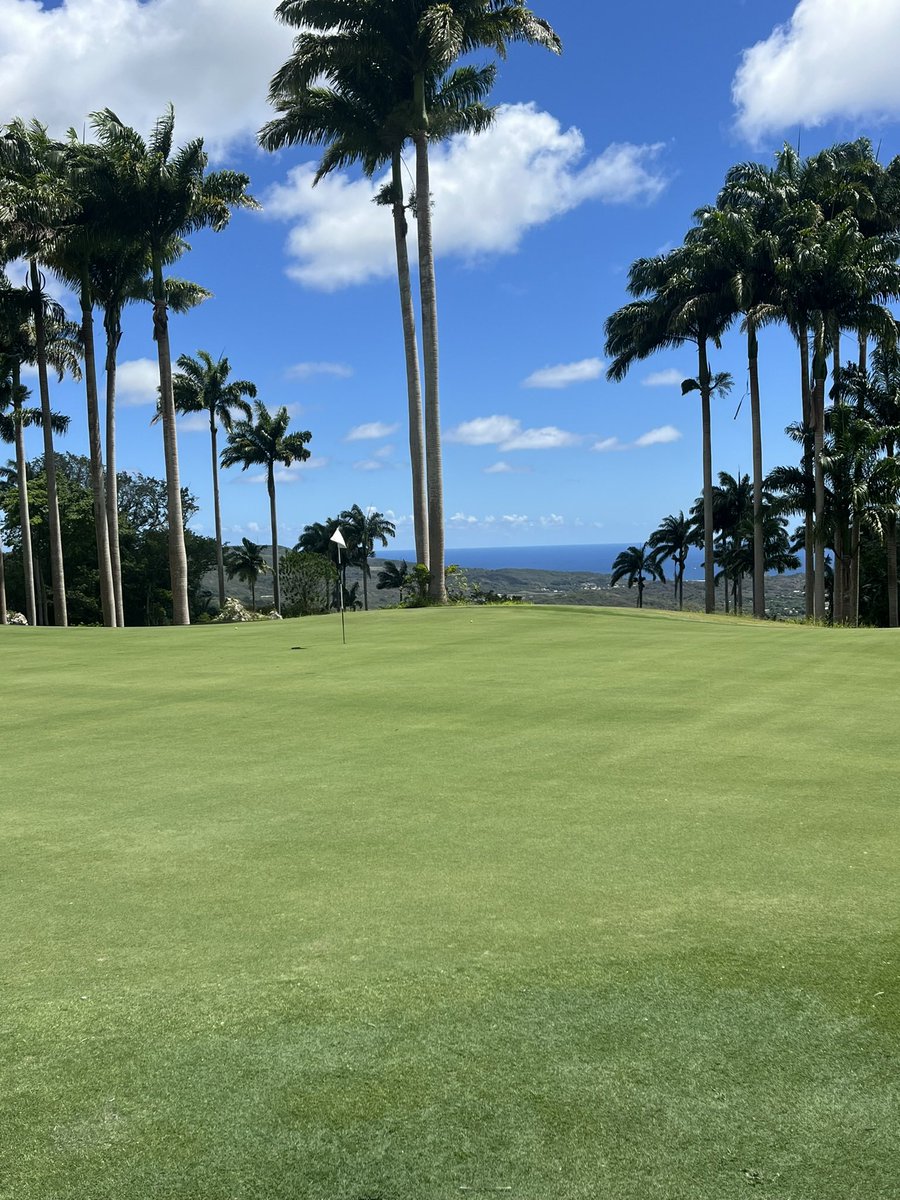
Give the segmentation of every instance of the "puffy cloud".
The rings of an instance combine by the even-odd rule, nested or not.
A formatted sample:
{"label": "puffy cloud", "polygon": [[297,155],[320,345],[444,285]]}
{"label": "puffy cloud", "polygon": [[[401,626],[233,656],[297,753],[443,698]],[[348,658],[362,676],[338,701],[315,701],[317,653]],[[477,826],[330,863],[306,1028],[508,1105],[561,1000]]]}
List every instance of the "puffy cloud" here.
{"label": "puffy cloud", "polygon": [[372,422],[351,428],[344,441],[350,442],[368,440],[376,440],[390,436],[398,430],[399,426],[395,424],[388,424],[381,422]]}
{"label": "puffy cloud", "polygon": [[681,432],[671,425],[667,425],[649,431],[636,439],[634,445],[639,448],[643,448],[658,445],[670,444],[683,438]]}
{"label": "puffy cloud", "polygon": [[[555,117],[529,104],[501,106],[493,129],[479,136],[460,136],[431,149],[431,180],[435,206],[435,249],[438,256],[456,255],[468,258],[515,251],[528,231],[591,201],[610,203],[644,203],[659,196],[667,184],[656,163],[663,145],[614,144],[587,162],[584,137],[576,127],[565,131]],[[268,191],[265,208],[271,216],[296,223],[288,238],[289,274],[307,287],[331,290],[390,275],[396,270],[392,227],[389,214],[371,202],[387,177],[371,182],[331,174],[312,189],[315,166],[309,162],[290,171],[286,182]],[[412,256],[416,250],[414,237],[409,240]]]}
{"label": "puffy cloud", "polygon": [[149,132],[167,100],[175,103],[178,141],[203,135],[212,150],[219,151],[236,139],[253,136],[267,116],[266,92],[270,77],[291,51],[292,31],[275,20],[271,0],[91,0],[66,0],[54,7],[31,0],[0,0],[0,29],[4,30],[0,59],[0,112],[29,118],[36,113],[57,135],[73,124],[79,128],[89,113],[108,106],[140,130]]}
{"label": "puffy cloud", "polygon": [[900,6],[888,0],[800,0],[789,22],[775,28],[771,35],[746,51],[733,83],[732,96],[738,111],[737,126],[750,140],[757,140],[762,134],[798,124],[817,125],[835,117],[900,117],[900,74],[896,69],[897,47],[900,42]]}
{"label": "puffy cloud", "polygon": [[477,418],[461,424],[445,435],[448,441],[474,446],[495,445],[508,440],[521,430],[521,423],[516,419],[506,416],[492,416],[481,418]]}
{"label": "puffy cloud", "polygon": [[[320,470],[328,466],[330,460],[324,457],[313,456],[301,463],[292,463],[289,467],[277,466],[274,475],[276,484],[294,484],[300,482],[304,476],[311,471]],[[262,485],[267,483],[267,475],[263,472],[239,477],[242,482],[255,485]]]}
{"label": "puffy cloud", "polygon": [[679,387],[686,376],[676,369],[672,368],[652,373],[645,377],[642,381],[643,386],[650,387]]}
{"label": "puffy cloud", "polygon": [[512,473],[514,468],[502,460],[498,462],[484,469],[484,473],[491,474],[503,474]]}
{"label": "puffy cloud", "polygon": [[598,379],[602,374],[605,367],[604,362],[598,358],[590,358],[581,361],[544,368],[535,372],[524,381],[523,386],[527,388],[544,389],[563,389],[573,385]]}
{"label": "puffy cloud", "polygon": [[522,430],[504,442],[500,444],[500,449],[505,452],[520,450],[541,450],[567,448],[580,444],[582,438],[578,435],[563,430],[553,426]]}
{"label": "puffy cloud", "polygon": [[641,449],[653,446],[674,443],[682,438],[681,432],[671,425],[666,425],[649,431],[641,435],[630,443],[625,443],[615,436],[605,438],[597,441],[592,448],[595,452],[603,453],[614,451],[625,451],[633,449]]}
{"label": "puffy cloud", "polygon": [[351,378],[354,373],[353,368],[346,364],[327,362],[303,362],[294,365],[286,370],[286,378],[293,380],[305,381],[316,376],[323,376],[341,379]]}
{"label": "puffy cloud", "polygon": [[504,452],[519,450],[539,450],[563,448],[578,445],[582,440],[580,436],[552,426],[532,429],[523,429],[520,420],[500,415],[475,419],[461,424],[445,435],[447,441],[474,446],[497,445]]}
{"label": "puffy cloud", "polygon": [[119,363],[117,371],[117,400],[126,407],[135,407],[149,405],[156,406],[159,383],[159,369],[157,361],[145,358]]}

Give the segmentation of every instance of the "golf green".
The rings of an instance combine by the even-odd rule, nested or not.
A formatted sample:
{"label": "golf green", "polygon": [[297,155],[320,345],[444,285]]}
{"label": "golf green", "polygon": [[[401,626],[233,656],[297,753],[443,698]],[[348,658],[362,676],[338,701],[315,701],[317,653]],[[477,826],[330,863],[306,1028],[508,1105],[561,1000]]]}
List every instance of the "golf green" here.
{"label": "golf green", "polygon": [[386,612],[348,617],[345,648],[337,617],[228,627],[129,631],[0,629],[5,704],[0,811],[0,1198],[11,1200],[416,1200],[486,1195],[535,1200],[881,1200],[898,1197],[899,1031],[900,641],[891,631],[847,631],[634,611],[515,607]]}

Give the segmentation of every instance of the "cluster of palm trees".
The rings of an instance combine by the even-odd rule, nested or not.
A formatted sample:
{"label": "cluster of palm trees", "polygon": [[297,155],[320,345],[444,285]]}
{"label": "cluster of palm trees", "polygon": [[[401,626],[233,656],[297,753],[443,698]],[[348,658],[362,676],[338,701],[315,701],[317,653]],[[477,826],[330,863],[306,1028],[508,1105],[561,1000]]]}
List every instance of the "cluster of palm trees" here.
{"label": "cluster of palm trees", "polygon": [[[346,590],[346,570],[348,566],[359,568],[362,577],[364,610],[368,611],[368,583],[371,576],[370,561],[375,553],[376,543],[386,547],[390,538],[396,537],[396,526],[382,513],[370,507],[365,510],[355,504],[334,518],[329,517],[323,522],[314,522],[305,527],[295,548],[296,552],[319,555],[331,559],[340,567],[341,584]],[[339,529],[347,550],[342,553],[333,539]]]}
{"label": "cluster of palm trees", "polygon": [[[223,230],[235,208],[256,208],[245,175],[231,171],[209,172],[201,138],[176,149],[174,143],[174,112],[170,105],[146,140],[107,109],[92,116],[95,141],[86,144],[72,131],[63,142],[51,138],[41,123],[15,120],[0,130],[0,402],[16,451],[27,617],[31,624],[37,620],[22,433],[29,424],[42,427],[48,494],[52,607],[56,625],[68,624],[65,576],[53,439],[67,424],[51,407],[49,373],[67,371],[83,379],[85,387],[100,592],[104,625],[124,624],[116,487],[115,410],[117,358],[125,306],[142,301],[150,306],[159,366],[159,413],[162,425],[168,504],[169,559],[174,624],[189,624],[188,579],[175,422],[175,403],[169,334],[169,311],[184,312],[209,296],[201,286],[166,276],[166,268],[190,249],[184,237],[202,229]],[[82,320],[75,326],[45,293],[45,268],[62,278],[77,294]],[[105,422],[101,422],[94,313],[102,313],[105,342]],[[25,364],[37,368],[41,408],[29,408],[20,375]],[[24,284],[17,287],[7,274],[19,262],[26,264]]]}
{"label": "cluster of palm trees", "polygon": [[[785,324],[797,342],[800,371],[800,424],[802,488],[793,487],[803,515],[807,616],[826,620],[827,547],[831,544],[848,582],[836,591],[835,618],[855,623],[860,531],[873,510],[859,487],[868,467],[861,460],[849,470],[852,482],[829,512],[827,479],[851,444],[868,444],[875,457],[893,458],[892,415],[872,399],[849,406],[841,361],[841,335],[849,331],[858,342],[857,374],[846,382],[870,397],[878,387],[868,370],[869,345],[876,344],[881,368],[897,358],[897,325],[888,305],[900,297],[900,159],[882,167],[866,138],[804,158],[787,145],[771,167],[750,161],[731,168],[715,205],[700,209],[682,245],[671,252],[634,262],[628,280],[633,299],[605,322],[610,380],[622,380],[634,363],[663,350],[691,344],[697,353],[697,376],[683,382],[683,393],[700,393],[703,437],[703,499],[701,516],[706,611],[714,612],[716,561],[711,422],[712,400],[731,389],[731,375],[711,369],[710,350],[720,347],[725,332],[738,322],[746,338],[752,421],[753,615],[765,616],[766,510],[762,449],[758,360],[761,331],[773,323]],[[890,571],[896,576],[896,499],[882,508]],[[828,372],[834,409],[826,414]],[[892,469],[882,467],[878,485],[885,483]],[[874,427],[867,432],[858,422],[866,420]],[[896,585],[890,611],[896,616]]]}
{"label": "cluster of palm trees", "polygon": [[[271,81],[270,99],[279,114],[259,132],[261,146],[273,151],[288,145],[311,144],[325,146],[315,181],[339,168],[358,163],[369,177],[389,166],[390,179],[377,198],[393,215],[406,365],[416,559],[430,569],[430,596],[435,601],[445,601],[443,488],[440,432],[438,326],[432,226],[429,144],[461,132],[479,132],[489,127],[495,111],[483,103],[494,83],[495,65],[458,65],[461,58],[484,49],[504,57],[509,42],[526,42],[559,53],[562,45],[553,29],[519,0],[410,0],[386,5],[382,0],[283,0],[276,11],[281,20],[298,29],[292,55]],[[424,386],[422,381],[408,246],[408,210],[416,219]],[[415,191],[410,197],[404,193],[403,152],[410,143],[415,149]]]}
{"label": "cluster of palm trees", "polygon": [[[752,485],[749,475],[734,476],[722,471],[712,489],[712,526],[714,537],[714,584],[724,583],[724,611],[744,612],[744,580],[748,577],[755,588],[754,566],[755,534]],[[626,579],[629,587],[638,586],[638,607],[642,607],[644,587],[648,579],[665,583],[665,563],[672,562],[675,606],[681,611],[684,603],[684,582],[688,558],[692,549],[705,546],[704,499],[701,495],[686,516],[683,510],[666,516],[641,547],[631,546],[617,556],[613,564],[611,585]],[[791,511],[790,504],[773,490],[775,483],[769,476],[763,489],[763,521],[764,571],[781,573],[799,569],[800,560],[794,550],[788,529],[787,513]]]}

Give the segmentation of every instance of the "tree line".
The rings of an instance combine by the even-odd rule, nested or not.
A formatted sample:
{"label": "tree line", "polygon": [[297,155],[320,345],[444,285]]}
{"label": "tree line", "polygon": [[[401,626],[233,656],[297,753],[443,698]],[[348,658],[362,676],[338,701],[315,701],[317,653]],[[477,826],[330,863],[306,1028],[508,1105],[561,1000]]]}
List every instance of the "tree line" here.
{"label": "tree line", "polygon": [[[159,366],[159,409],[167,485],[171,618],[176,625],[190,622],[190,607],[175,416],[189,388],[223,392],[211,413],[215,521],[220,603],[224,601],[225,568],[217,488],[216,427],[220,422],[232,438],[220,457],[223,465],[265,466],[269,493],[276,608],[281,604],[273,462],[302,462],[310,434],[288,434],[285,409],[271,415],[257,399],[254,418],[240,406],[253,392],[229,393],[210,357],[180,362],[181,379],[173,372],[169,339],[169,313],[187,311],[210,296],[203,287],[165,273],[190,248],[185,238],[202,229],[223,230],[235,209],[257,209],[246,174],[210,170],[201,138],[176,149],[171,105],[146,139],[107,108],[91,117],[94,140],[85,144],[73,130],[60,142],[40,122],[15,120],[0,130],[0,401],[5,429],[16,448],[20,550],[26,562],[32,556],[23,430],[34,425],[43,431],[49,519],[49,610],[56,625],[68,624],[67,589],[53,439],[66,430],[68,420],[51,407],[49,374],[68,371],[85,382],[100,603],[104,625],[122,625],[124,614],[115,442],[116,365],[125,307],[134,303],[148,303]],[[519,0],[415,0],[413,4],[385,5],[379,1],[286,0],[275,9],[277,18],[299,30],[291,56],[271,80],[270,100],[278,115],[259,132],[260,145],[271,151],[300,143],[325,147],[316,180],[337,168],[358,163],[369,177],[388,164],[392,180],[377,199],[393,214],[407,380],[416,557],[429,571],[431,599],[446,600],[439,394],[438,326],[429,177],[429,145],[452,134],[485,130],[495,113],[485,102],[495,79],[495,65],[460,65],[460,60],[481,49],[502,57],[515,40],[561,51],[554,30]],[[82,320],[73,325],[44,291],[47,268],[66,281],[78,294]],[[420,289],[421,364],[408,249],[408,213],[417,224]],[[94,312],[101,312],[105,336],[106,414],[100,412]],[[41,408],[31,407],[20,377],[25,365],[37,367]],[[415,190],[405,195],[401,154],[410,143],[416,152]],[[32,569],[23,572],[28,622],[39,619]],[[2,269],[22,258],[28,265],[27,283],[16,288]],[[242,418],[229,430],[234,411]]]}
{"label": "tree line", "polygon": [[[900,424],[900,363],[897,322],[889,306],[900,298],[900,158],[882,166],[869,140],[862,138],[805,157],[786,145],[771,166],[749,161],[729,170],[715,204],[699,209],[682,245],[668,253],[638,260],[631,266],[628,289],[633,299],[607,319],[605,328],[610,380],[622,380],[635,362],[676,347],[693,346],[697,356],[697,375],[682,382],[682,394],[699,394],[702,418],[703,496],[693,515],[692,537],[703,545],[706,612],[714,612],[717,569],[732,581],[736,601],[744,574],[752,577],[753,615],[764,618],[767,557],[783,555],[785,515],[800,514],[804,525],[787,553],[802,550],[805,578],[806,617],[853,625],[859,623],[864,577],[871,577],[874,545],[878,544],[886,624],[898,625],[897,528],[900,486],[895,450]],[[752,423],[752,494],[738,532],[726,533],[713,479],[711,401],[731,391],[732,375],[713,370],[709,355],[736,324],[745,336]],[[788,429],[800,449],[799,463],[763,472],[759,346],[773,323],[786,326],[798,345],[799,421]],[[842,363],[841,341],[849,333],[858,347],[852,361]],[[720,474],[720,489],[741,490],[743,483]],[[666,518],[673,528],[684,523],[683,514]]]}

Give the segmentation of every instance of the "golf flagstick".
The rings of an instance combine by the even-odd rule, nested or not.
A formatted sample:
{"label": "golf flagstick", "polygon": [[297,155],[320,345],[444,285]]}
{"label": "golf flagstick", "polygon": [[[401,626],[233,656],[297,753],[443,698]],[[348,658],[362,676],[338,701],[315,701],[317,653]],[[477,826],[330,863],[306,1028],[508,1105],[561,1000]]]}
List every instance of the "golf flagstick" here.
{"label": "golf flagstick", "polygon": [[344,584],[342,570],[342,550],[346,550],[347,546],[339,527],[338,526],[329,541],[335,542],[338,548],[339,582],[340,606],[342,633],[342,644],[346,646],[344,603]]}

